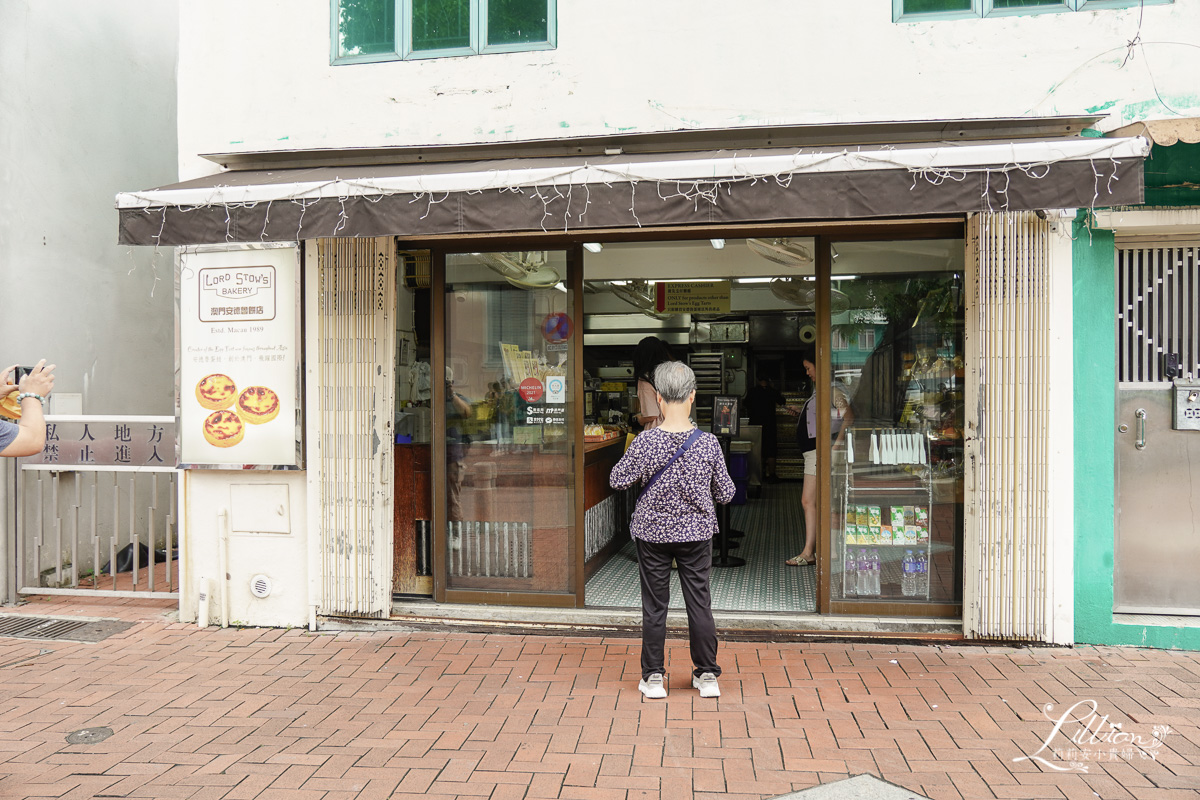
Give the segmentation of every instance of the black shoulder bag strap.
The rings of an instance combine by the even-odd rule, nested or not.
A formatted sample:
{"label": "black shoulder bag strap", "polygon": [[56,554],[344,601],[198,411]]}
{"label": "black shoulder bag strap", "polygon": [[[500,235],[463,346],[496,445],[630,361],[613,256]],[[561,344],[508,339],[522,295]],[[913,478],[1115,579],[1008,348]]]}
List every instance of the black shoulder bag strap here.
{"label": "black shoulder bag strap", "polygon": [[639,493],[638,499],[646,493],[649,489],[661,476],[685,451],[699,436],[701,432],[699,428],[694,428],[692,431],[680,445],[670,459],[650,477]]}

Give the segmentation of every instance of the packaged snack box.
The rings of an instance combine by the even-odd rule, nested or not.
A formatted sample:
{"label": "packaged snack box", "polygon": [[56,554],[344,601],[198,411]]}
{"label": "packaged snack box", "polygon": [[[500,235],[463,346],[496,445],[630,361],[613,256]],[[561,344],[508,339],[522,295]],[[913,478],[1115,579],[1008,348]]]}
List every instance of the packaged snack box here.
{"label": "packaged snack box", "polygon": [[927,542],[929,538],[929,528],[928,511],[922,507],[916,507],[914,511],[915,522],[917,530],[916,533],[918,542],[923,543]]}

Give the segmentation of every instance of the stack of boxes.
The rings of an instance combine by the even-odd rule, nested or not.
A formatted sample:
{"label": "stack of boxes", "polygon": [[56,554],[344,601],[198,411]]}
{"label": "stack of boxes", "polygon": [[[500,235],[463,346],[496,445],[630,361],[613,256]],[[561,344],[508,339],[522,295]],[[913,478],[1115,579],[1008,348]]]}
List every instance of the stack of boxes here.
{"label": "stack of boxes", "polygon": [[[908,545],[927,544],[929,537],[928,510],[922,506],[893,506],[889,507],[859,505],[847,507],[845,544],[850,545]],[[883,521],[885,511],[888,515],[888,522]]]}

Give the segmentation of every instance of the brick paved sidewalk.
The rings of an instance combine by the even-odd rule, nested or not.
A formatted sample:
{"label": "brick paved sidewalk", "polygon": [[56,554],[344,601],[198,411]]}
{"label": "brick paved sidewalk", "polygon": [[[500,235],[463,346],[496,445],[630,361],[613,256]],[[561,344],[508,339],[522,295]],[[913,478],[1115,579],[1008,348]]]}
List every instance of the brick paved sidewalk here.
{"label": "brick paved sidewalk", "polygon": [[[930,798],[1188,798],[1200,796],[1200,654],[1116,648],[1036,649],[872,644],[722,643],[722,698],[703,701],[690,686],[686,641],[668,642],[670,697],[647,702],[637,693],[638,640],[421,632],[312,634],[301,630],[195,628],[170,621],[169,605],[50,600],[4,611],[140,619],[132,629],[94,645],[0,638],[0,798],[52,797],[253,798],[451,798],[620,800],[764,798],[867,772]],[[1132,752],[1096,761],[1109,743],[1071,744],[1081,723],[1066,724],[1050,744],[1087,765],[1087,772],[1059,772],[1019,757],[1036,753],[1055,728],[1042,709],[1053,703],[1056,715],[1087,699],[1126,733],[1141,737],[1153,759]],[[94,744],[67,744],[69,732],[110,728],[112,737]],[[1071,765],[1046,749],[1039,755],[1058,768]],[[1154,725],[1170,726],[1158,745],[1151,735]]]}

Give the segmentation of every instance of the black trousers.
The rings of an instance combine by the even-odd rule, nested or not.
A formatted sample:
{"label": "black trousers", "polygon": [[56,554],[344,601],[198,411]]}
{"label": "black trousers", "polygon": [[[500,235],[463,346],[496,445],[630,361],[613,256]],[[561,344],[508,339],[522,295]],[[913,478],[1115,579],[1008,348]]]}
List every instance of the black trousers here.
{"label": "black trousers", "polygon": [[708,671],[719,677],[721,670],[717,663],[717,636],[711,607],[710,576],[712,561],[712,541],[652,543],[635,538],[639,562],[643,611],[641,665],[643,679],[655,673],[665,673],[665,649],[666,621],[670,596],[671,559],[676,561],[687,614],[691,656],[696,676]]}

